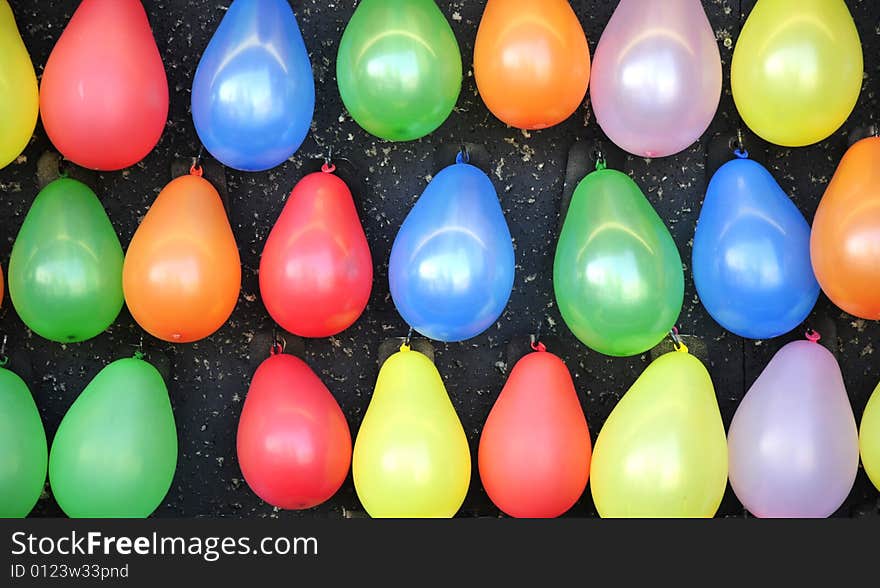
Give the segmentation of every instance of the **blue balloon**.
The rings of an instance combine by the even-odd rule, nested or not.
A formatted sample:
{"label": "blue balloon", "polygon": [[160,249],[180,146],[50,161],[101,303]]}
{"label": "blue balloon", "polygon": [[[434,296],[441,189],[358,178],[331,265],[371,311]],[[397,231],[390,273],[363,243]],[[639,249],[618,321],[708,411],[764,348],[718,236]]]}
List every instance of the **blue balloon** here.
{"label": "blue balloon", "polygon": [[260,171],[272,168],[283,162],[297,151],[308,133],[314,112],[315,89],[311,63],[295,16],[287,0],[233,0],[210,41],[197,67],[192,87],[192,116],[198,136],[208,151],[224,165],[243,171]]}
{"label": "blue balloon", "polygon": [[747,153],[737,151],[737,158],[723,165],[713,176],[708,187],[694,237],[692,262],[695,285],[702,303],[712,317],[724,328],[740,336],[753,339],[767,339],[787,333],[803,322],[815,305],[820,289],[813,272],[810,257],[810,227],[800,211],[763,166],[747,158]]}
{"label": "blue balloon", "polygon": [[498,319],[507,304],[513,287],[515,258],[510,233],[494,187],[488,176],[476,167],[463,162],[460,155],[456,163],[442,170],[429,184],[404,221],[394,241],[389,262],[389,281],[393,301],[404,320],[418,332],[432,339],[449,342],[465,340],[482,333]]}

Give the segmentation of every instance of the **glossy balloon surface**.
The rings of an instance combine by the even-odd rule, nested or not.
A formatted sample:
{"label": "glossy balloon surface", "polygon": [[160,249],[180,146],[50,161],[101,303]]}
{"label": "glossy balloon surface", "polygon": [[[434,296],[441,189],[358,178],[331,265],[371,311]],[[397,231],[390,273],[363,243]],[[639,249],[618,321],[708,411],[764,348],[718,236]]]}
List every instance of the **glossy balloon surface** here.
{"label": "glossy balloon surface", "polygon": [[45,130],[53,144],[66,158],[83,167],[107,171],[117,170],[131,166],[143,159],[157,143],[165,127],[169,105],[169,93],[165,70],[144,9],[139,0],[83,0],[79,6],[50,54],[41,79],[40,94],[40,112]]}
{"label": "glossy balloon surface", "polygon": [[266,502],[283,509],[307,509],[324,502],[335,494],[348,474],[352,451],[351,435],[344,414],[329,390],[305,362],[295,356],[278,353],[261,363],[252,379],[238,425],[237,440],[237,456],[244,477],[251,489]]}
{"label": "glossy balloon surface", "polygon": [[694,238],[692,264],[695,285],[702,304],[714,319],[726,329],[742,337],[761,339],[776,337],[793,329],[806,319],[817,301],[819,289],[810,260],[810,226],[796,206],[780,187],[767,169],[753,160],[738,158],[723,165],[712,177],[702,207]]}
{"label": "glossy balloon surface", "polygon": [[877,489],[880,490],[880,385],[877,386],[869,399],[861,420],[859,437],[860,453],[864,468],[869,478]]}
{"label": "glossy balloon surface", "polygon": [[591,102],[598,124],[613,142],[626,151],[642,157],[662,157],[678,153],[696,142],[711,124],[718,107],[722,86],[722,66],[715,34],[699,0],[664,0],[660,3],[641,0],[621,0],[601,36],[594,56]]}
{"label": "glossy balloon surface", "polygon": [[863,80],[863,54],[858,32],[844,0],[763,0],[756,3],[745,23],[735,47],[731,68],[731,86],[737,109],[751,130],[769,142],[792,147],[809,145],[821,141],[837,131],[850,115],[859,97]]}
{"label": "glossy balloon surface", "polygon": [[567,0],[488,0],[479,26],[474,49],[474,74],[480,95],[491,112],[506,124],[523,129],[540,129],[554,126],[570,116],[583,104],[590,78],[590,55],[586,37],[579,20]]}
{"label": "glossy balloon surface", "polygon": [[29,389],[19,376],[9,370],[0,368],[0,445],[3,449],[0,453],[0,518],[22,518],[28,515],[40,497],[46,481],[48,452],[46,436],[39,412]]}
{"label": "glossy balloon surface", "polygon": [[396,308],[407,323],[425,336],[442,341],[460,341],[474,337],[489,328],[502,314],[512,291],[515,260],[510,233],[494,187],[486,174],[471,164],[458,163],[444,169],[434,177],[405,219],[394,241],[389,262],[390,291]]}
{"label": "glossy balloon surface", "polygon": [[871,320],[880,320],[880,223],[880,137],[870,137],[857,142],[846,152],[824,194],[814,217],[811,239],[811,253],[813,268],[820,285],[828,298],[843,310],[855,316]]}
{"label": "glossy balloon surface", "polygon": [[326,171],[309,174],[296,184],[268,237],[261,256],[259,278],[263,301],[272,318],[287,331],[304,337],[328,337],[343,331],[354,323],[365,309],[372,287],[372,259],[364,231],[350,191],[346,184],[327,167]]}
{"label": "glossy balloon surface", "polygon": [[470,453],[466,436],[437,369],[427,357],[405,346],[382,365],[373,395],[356,438],[352,464],[354,483],[360,501],[371,517],[414,518],[450,518],[458,511],[467,493],[471,474]]}
{"label": "glossy balloon surface", "polygon": [[677,517],[700,518],[715,516],[727,486],[728,462],[724,427],[710,376],[701,362],[687,352],[678,351],[666,354],[654,360],[615,406],[599,433],[592,459],[590,484],[594,501],[600,516],[616,518]]}
{"label": "glossy balloon surface", "polygon": [[122,278],[123,253],[119,239],[100,201],[88,186],[74,179],[62,178],[50,183],[37,195],[24,221],[13,246],[9,268],[9,286],[11,298],[16,311],[27,326],[41,337],[64,343],[80,342],[94,337],[108,328],[116,319],[123,305]]}
{"label": "glossy balloon surface", "polygon": [[237,303],[241,281],[241,269],[238,249],[221,199],[215,188],[206,180],[196,175],[186,175],[175,179],[161,191],[136,231],[127,251],[123,271],[123,287],[127,306],[140,326],[157,338],[176,343],[192,342],[211,335],[225,323]]}
{"label": "glossy balloon surface", "polygon": [[356,122],[369,133],[389,141],[407,141],[417,139],[434,131],[448,118],[458,100],[462,79],[462,63],[458,43],[448,22],[433,0],[362,0],[358,5],[341,38],[337,57],[336,70],[339,92],[346,108]]}
{"label": "glossy balloon surface", "polygon": [[7,0],[0,0],[0,56],[2,63],[0,70],[0,170],[18,157],[30,141],[36,125],[39,109],[39,96],[36,75],[31,59],[19,33],[13,14]]}
{"label": "glossy balloon surface", "polygon": [[857,473],[859,458],[858,435],[852,410],[837,361],[829,351],[819,344],[808,341],[794,341],[780,349],[750,388],[734,415],[729,432],[730,482],[737,498],[756,517],[811,518],[830,516],[841,506],[851,490]]}
{"label": "glossy balloon surface", "polygon": [[176,469],[178,450],[176,427],[166,387],[161,376],[152,365],[139,359],[127,358],[114,361],[99,372],[73,403],[61,423],[54,438],[49,459],[49,477],[53,496],[67,515],[74,518],[144,518],[150,515],[161,503],[169,489]]}
{"label": "glossy balloon surface", "polygon": [[669,231],[633,180],[618,170],[601,169],[587,175],[577,186],[567,213],[557,247],[553,270],[553,285],[559,309],[568,327],[584,344],[606,355],[629,356],[646,351],[663,339],[677,320],[683,302],[684,280],[680,256]]}
{"label": "glossy balloon surface", "polygon": [[493,503],[510,516],[538,518],[556,517],[570,509],[584,492],[589,475],[591,451],[590,433],[570,373],[562,360],[551,353],[542,350],[527,355],[515,364],[504,387],[490,412],[480,437],[478,460],[482,484]]}
{"label": "glossy balloon surface", "polygon": [[262,171],[281,164],[297,151],[308,133],[314,112],[315,90],[312,68],[297,20],[287,0],[233,0],[200,59],[193,81],[192,96],[193,121],[200,139],[210,153],[225,165],[242,171]]}

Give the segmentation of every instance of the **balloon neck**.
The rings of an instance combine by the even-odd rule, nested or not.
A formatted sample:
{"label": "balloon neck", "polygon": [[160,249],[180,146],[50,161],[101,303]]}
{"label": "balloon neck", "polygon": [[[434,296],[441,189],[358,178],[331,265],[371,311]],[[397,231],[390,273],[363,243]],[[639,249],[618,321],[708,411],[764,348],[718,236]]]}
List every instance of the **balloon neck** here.
{"label": "balloon neck", "polygon": [[470,159],[469,154],[466,148],[463,148],[457,153],[455,163],[458,164],[468,164]]}
{"label": "balloon neck", "polygon": [[808,329],[805,334],[805,338],[809,341],[813,343],[818,343],[821,338],[821,334],[812,329]]}
{"label": "balloon neck", "polygon": [[133,355],[133,358],[139,360],[143,360],[145,356],[144,352],[140,350],[136,350]]}
{"label": "balloon neck", "polygon": [[189,174],[192,175],[199,177],[203,177],[203,170],[201,166],[195,164],[191,166]]}
{"label": "balloon neck", "polygon": [[687,346],[683,343],[679,342],[675,348],[676,352],[690,353],[689,352],[689,350]]}
{"label": "balloon neck", "polygon": [[409,352],[411,349],[410,345],[406,343],[402,343],[399,349],[400,352]]}
{"label": "balloon neck", "polygon": [[744,148],[738,148],[734,150],[734,154],[737,158],[742,159],[748,159],[749,155],[748,151]]}
{"label": "balloon neck", "polygon": [[542,342],[538,341],[531,343],[531,347],[534,351],[539,352],[545,352],[547,351],[546,347]]}
{"label": "balloon neck", "polygon": [[595,166],[595,171],[601,171],[607,169],[607,163],[603,156],[602,158],[597,159]]}
{"label": "balloon neck", "polygon": [[321,170],[322,173],[329,174],[335,172],[336,168],[337,167],[333,164],[329,163],[326,163],[322,165]]}

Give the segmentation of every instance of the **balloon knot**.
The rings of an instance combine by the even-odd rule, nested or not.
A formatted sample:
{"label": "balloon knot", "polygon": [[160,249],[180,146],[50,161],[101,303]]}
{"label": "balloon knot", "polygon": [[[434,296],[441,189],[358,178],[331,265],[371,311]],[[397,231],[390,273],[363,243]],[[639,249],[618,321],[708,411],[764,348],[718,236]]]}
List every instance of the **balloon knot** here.
{"label": "balloon knot", "polygon": [[411,346],[406,343],[402,343],[399,349],[400,352],[407,352],[411,350]]}
{"label": "balloon knot", "polygon": [[749,158],[749,154],[747,150],[743,148],[738,148],[734,150],[734,154],[737,158],[742,159],[747,159]]}
{"label": "balloon knot", "polygon": [[531,347],[534,351],[539,352],[545,352],[547,351],[546,347],[542,342],[538,341],[536,342],[531,343]]}
{"label": "balloon knot", "polygon": [[133,355],[134,358],[139,360],[143,360],[145,358],[145,354],[144,352],[140,350],[136,350]]}
{"label": "balloon knot", "polygon": [[198,177],[202,177],[203,175],[203,170],[201,166],[199,165],[195,165],[195,164],[191,166],[190,170],[190,174]]}
{"label": "balloon knot", "polygon": [[805,334],[806,339],[811,342],[816,343],[821,339],[821,334],[816,331],[812,329],[808,329]]}
{"label": "balloon knot", "polygon": [[336,168],[335,164],[330,164],[326,163],[322,165],[321,170],[324,173],[331,173],[335,172]]}
{"label": "balloon knot", "polygon": [[284,345],[280,342],[275,341],[270,348],[270,356],[274,356],[283,353],[284,349]]}

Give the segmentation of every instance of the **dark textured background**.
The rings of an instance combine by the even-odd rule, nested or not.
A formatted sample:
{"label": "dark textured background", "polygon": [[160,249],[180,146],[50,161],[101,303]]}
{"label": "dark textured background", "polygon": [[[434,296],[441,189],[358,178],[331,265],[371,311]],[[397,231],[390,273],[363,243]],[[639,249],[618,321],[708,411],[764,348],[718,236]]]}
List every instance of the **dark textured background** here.
{"label": "dark textured background", "polygon": [[[260,301],[256,269],[263,243],[293,185],[327,148],[356,166],[351,183],[365,187],[357,194],[376,267],[373,293],[367,310],[354,326],[335,338],[305,341],[303,355],[337,397],[355,434],[369,401],[378,370],[377,351],[383,339],[405,335],[405,325],[395,311],[387,286],[387,259],[397,228],[433,173],[452,161],[438,156],[464,141],[484,147],[485,168],[496,185],[515,242],[517,261],[516,283],[508,308],[495,327],[465,344],[436,344],[436,362],[463,423],[475,456],[481,426],[505,380],[510,341],[521,343],[540,323],[552,349],[569,363],[594,439],[615,403],[651,359],[649,355],[615,360],[588,350],[569,333],[556,309],[552,292],[552,262],[568,152],[576,140],[594,142],[601,134],[587,106],[556,128],[529,133],[505,127],[488,112],[478,96],[472,73],[473,44],[484,1],[439,0],[461,46],[466,78],[456,110],[439,130],[423,140],[398,145],[377,140],[359,128],[343,110],[335,83],[335,58],[340,36],[354,9],[354,0],[292,1],[310,53],[316,79],[317,101],[312,131],[299,152],[286,164],[262,174],[226,170],[233,227],[244,267],[241,298],[229,322],[216,335],[195,344],[173,346],[145,337],[125,309],[109,331],[83,344],[61,345],[36,337],[21,324],[7,297],[0,310],[0,334],[8,335],[9,367],[24,377],[34,392],[50,441],[63,415],[85,384],[109,361],[131,355],[143,337],[148,358],[166,372],[180,439],[179,463],[173,486],[155,516],[231,516],[235,517],[364,516],[349,477],[339,493],[326,504],[304,513],[280,512],[258,499],[244,483],[235,456],[235,429],[252,372],[267,355],[273,327]],[[189,112],[191,81],[198,61],[229,0],[144,0],[167,72],[171,96],[169,122],[158,146],[144,161],[126,171],[86,176],[104,204],[125,247],[156,194],[170,181],[173,163],[196,154],[199,146]],[[728,87],[729,64],[742,16],[755,2],[751,0],[703,0],[718,39],[725,72],[725,88],[718,114],[705,139],[678,156],[650,161],[629,157],[624,164],[669,226],[687,265],[706,180],[706,154],[710,136],[735,130],[739,122]],[[849,121],[836,135],[818,145],[798,149],[772,148],[752,154],[766,165],[810,220],[844,150],[851,130],[877,121],[880,62],[880,6],[872,0],[847,0],[862,37],[866,69],[861,99]],[[698,336],[707,346],[711,372],[726,425],[747,388],[776,350],[800,333],[765,342],[746,341],[724,332],[700,306],[687,270],[685,302],[679,322],[682,332]],[[880,377],[873,346],[880,334],[879,324],[855,319],[831,306],[823,296],[808,323],[838,334],[836,348],[857,420]],[[5,237],[0,259],[5,269],[14,239],[38,189],[37,160],[51,147],[41,126],[20,160],[0,172],[0,229]],[[77,0],[10,0],[39,77],[49,53],[77,5]],[[572,0],[593,50],[616,2]],[[877,516],[880,501],[863,470],[839,516]],[[474,466],[471,488],[459,516],[499,516],[481,486]],[[61,516],[47,486],[33,516]],[[743,509],[729,489],[718,516],[744,516]],[[569,516],[597,516],[588,490]]]}

